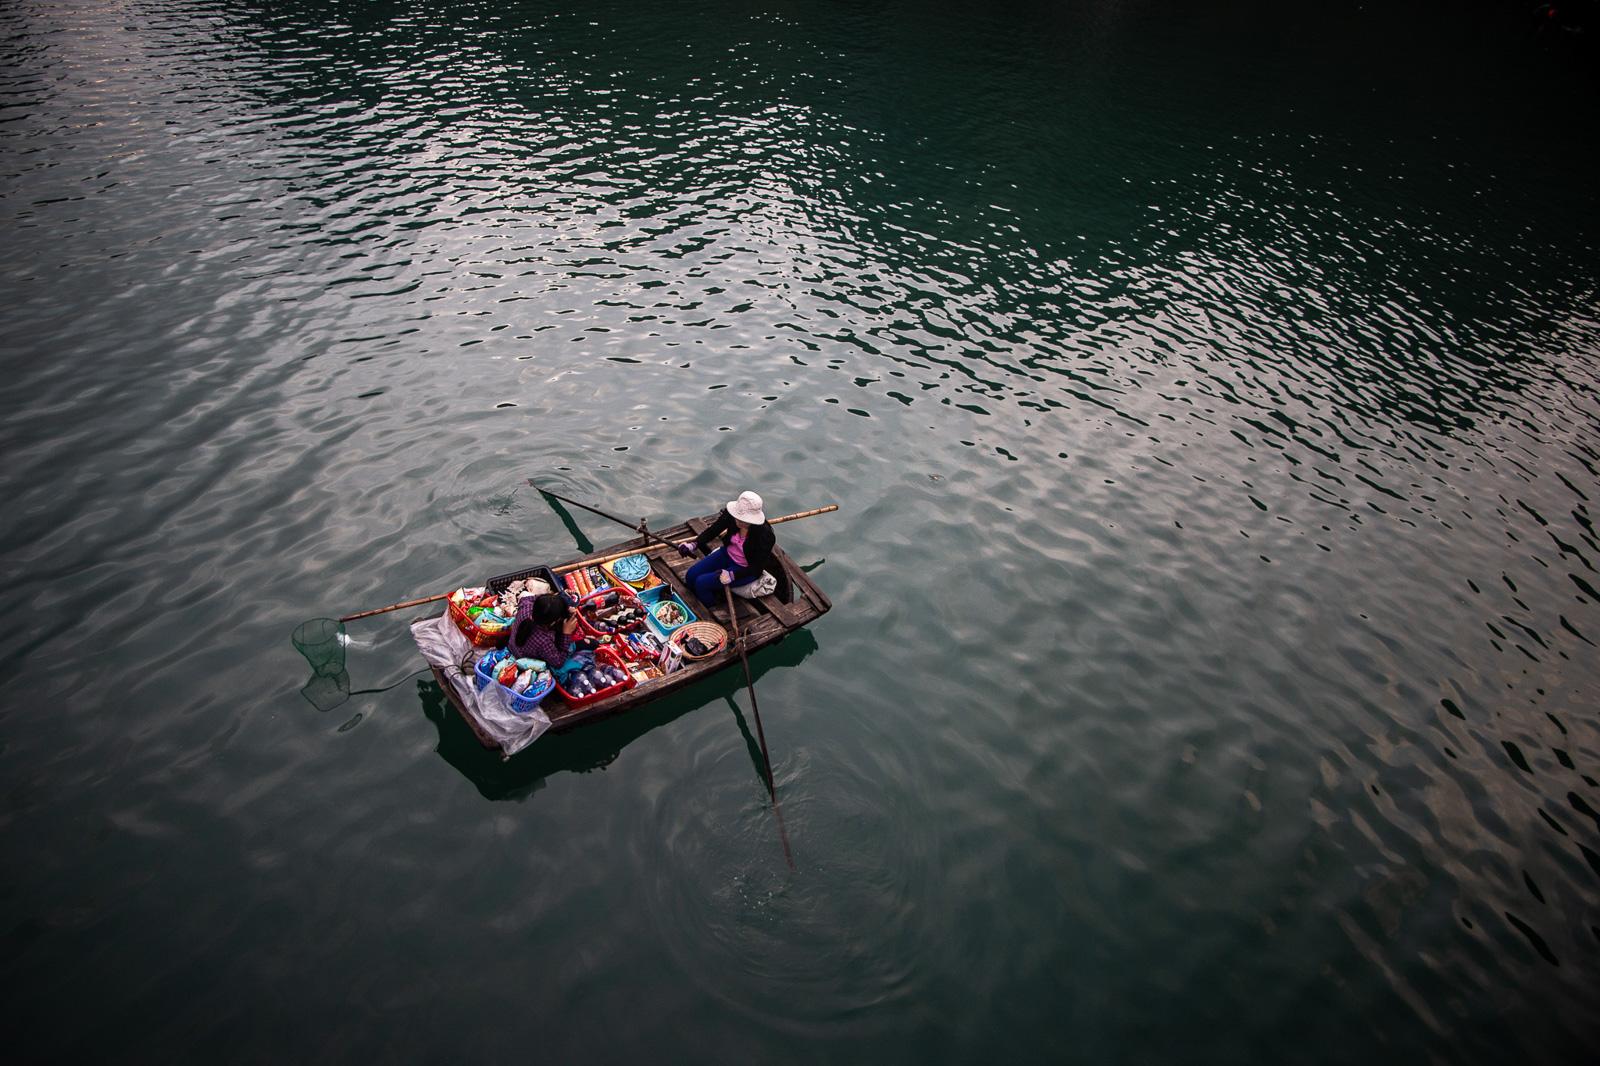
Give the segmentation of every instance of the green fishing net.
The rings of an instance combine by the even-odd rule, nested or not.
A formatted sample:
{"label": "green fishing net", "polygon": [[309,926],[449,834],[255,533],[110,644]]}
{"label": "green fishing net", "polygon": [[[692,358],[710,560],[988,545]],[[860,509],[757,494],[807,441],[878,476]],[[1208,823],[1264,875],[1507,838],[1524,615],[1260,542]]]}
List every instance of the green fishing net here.
{"label": "green fishing net", "polygon": [[304,622],[294,630],[291,640],[297,651],[307,660],[314,674],[300,691],[303,696],[321,711],[331,710],[351,698],[350,678],[346,668],[346,634],[343,624],[331,618],[314,618]]}

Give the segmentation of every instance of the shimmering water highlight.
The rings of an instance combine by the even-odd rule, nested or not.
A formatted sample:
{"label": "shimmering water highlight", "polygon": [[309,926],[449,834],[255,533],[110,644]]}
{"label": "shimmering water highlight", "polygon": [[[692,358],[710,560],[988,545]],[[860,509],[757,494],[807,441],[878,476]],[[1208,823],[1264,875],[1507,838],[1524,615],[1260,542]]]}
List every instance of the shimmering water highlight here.
{"label": "shimmering water highlight", "polygon": [[[1600,931],[1600,809],[1597,315],[1591,88],[1511,6],[1019,5],[694,5],[147,1],[114,6],[22,0],[0,11],[0,397],[6,461],[5,590],[15,621],[2,675],[7,990],[21,1058],[961,1062],[1002,1054],[1028,1061],[1580,1061],[1592,1045]],[[531,475],[628,516],[683,518],[755,486],[777,514],[837,501],[840,513],[779,530],[836,603],[823,622],[753,661],[798,872],[783,866],[737,675],[500,762],[477,747],[429,681],[314,710],[289,635],[300,621],[428,594],[614,538],[586,516],[571,524],[520,485]],[[419,665],[400,617],[352,625],[346,655],[355,688],[382,686]]]}

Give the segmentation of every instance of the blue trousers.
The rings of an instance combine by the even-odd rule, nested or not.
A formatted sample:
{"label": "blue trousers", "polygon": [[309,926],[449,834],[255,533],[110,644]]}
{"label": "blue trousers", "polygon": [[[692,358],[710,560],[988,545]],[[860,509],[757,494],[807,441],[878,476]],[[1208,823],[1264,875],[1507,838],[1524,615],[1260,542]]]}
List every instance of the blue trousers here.
{"label": "blue trousers", "polygon": [[723,604],[724,596],[721,586],[720,574],[721,570],[732,570],[735,575],[730,587],[737,587],[748,584],[759,577],[759,572],[740,577],[741,568],[737,567],[728,556],[727,550],[724,546],[692,565],[686,575],[686,582],[703,604],[711,607]]}

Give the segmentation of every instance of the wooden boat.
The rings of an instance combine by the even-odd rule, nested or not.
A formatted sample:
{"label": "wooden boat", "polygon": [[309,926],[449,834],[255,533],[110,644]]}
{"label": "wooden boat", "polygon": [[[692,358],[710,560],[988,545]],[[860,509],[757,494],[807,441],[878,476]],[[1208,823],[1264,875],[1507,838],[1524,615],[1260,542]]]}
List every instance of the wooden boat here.
{"label": "wooden boat", "polygon": [[[729,631],[729,640],[721,651],[702,660],[686,662],[681,669],[610,697],[578,707],[568,707],[559,694],[550,695],[540,706],[552,722],[551,732],[565,731],[580,725],[623,713],[657,698],[676,692],[740,661],[725,604],[710,610],[698,600],[683,581],[694,561],[640,536],[601,548],[552,568],[559,574],[580,567],[597,564],[631,552],[643,552],[651,561],[652,571],[701,618],[717,622]],[[773,554],[789,578],[791,598],[783,603],[775,594],[754,598],[733,597],[740,635],[749,654],[782,640],[791,632],[816,620],[832,608],[830,600],[778,545]],[[438,666],[432,672],[451,703],[485,748],[497,747],[461,701]],[[694,539],[718,519],[711,514],[653,534],[671,542]]]}

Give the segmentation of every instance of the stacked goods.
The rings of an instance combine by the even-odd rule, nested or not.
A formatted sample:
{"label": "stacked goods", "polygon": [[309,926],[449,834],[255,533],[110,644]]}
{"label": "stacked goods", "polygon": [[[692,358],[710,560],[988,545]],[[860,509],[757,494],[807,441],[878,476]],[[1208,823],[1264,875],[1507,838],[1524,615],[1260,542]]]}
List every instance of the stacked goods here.
{"label": "stacked goods", "polygon": [[623,634],[621,638],[624,650],[628,651],[634,659],[646,659],[653,660],[659,657],[663,649],[662,643],[651,633],[647,629]]}
{"label": "stacked goods", "polygon": [[496,613],[506,618],[514,618],[520,598],[524,596],[535,596],[550,593],[554,591],[548,582],[537,577],[530,577],[513,581],[499,592],[496,602]]}
{"label": "stacked goods", "polygon": [[448,598],[448,611],[458,628],[478,647],[496,647],[504,644],[508,636],[512,615],[498,613],[499,596],[482,587],[456,589]]}
{"label": "stacked goods", "polygon": [[620,636],[626,633],[642,630],[645,626],[645,614],[643,605],[629,592],[624,589],[618,588],[598,592],[581,601],[578,608],[580,617],[586,628],[598,636],[605,635]]}
{"label": "stacked goods", "polygon": [[635,679],[626,668],[624,659],[608,647],[602,647],[596,651],[592,662],[581,663],[572,669],[558,672],[555,682],[557,689],[569,705],[575,707],[598,701],[634,687]]}
{"label": "stacked goods", "polygon": [[620,587],[598,592],[578,605],[579,618],[586,633],[603,645],[609,645],[623,660],[654,662],[659,656],[664,645],[647,627],[647,607],[626,588]]}
{"label": "stacked goods", "polygon": [[649,662],[635,662],[629,664],[628,670],[637,683],[641,684],[664,676],[662,668]]}
{"label": "stacked goods", "polygon": [[563,579],[568,590],[577,599],[592,595],[595,591],[612,587],[614,583],[601,566],[585,566],[574,570],[566,574]]}
{"label": "stacked goods", "polygon": [[626,673],[619,667],[599,663],[595,663],[567,673],[563,682],[564,689],[581,698],[590,696],[609,687],[625,683],[627,679]]}
{"label": "stacked goods", "polygon": [[513,657],[502,648],[485,654],[476,665],[477,687],[481,691],[490,683],[498,684],[509,690],[513,697],[511,707],[515,713],[523,714],[535,708],[554,687],[554,679],[546,663],[535,659]]}

